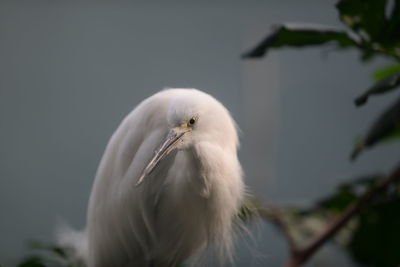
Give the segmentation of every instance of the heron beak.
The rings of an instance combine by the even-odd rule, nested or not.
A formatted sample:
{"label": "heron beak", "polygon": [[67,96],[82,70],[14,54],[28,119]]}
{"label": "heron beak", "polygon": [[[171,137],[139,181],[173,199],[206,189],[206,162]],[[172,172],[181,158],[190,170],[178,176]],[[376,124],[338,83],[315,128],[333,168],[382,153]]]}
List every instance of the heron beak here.
{"label": "heron beak", "polygon": [[143,171],[141,175],[136,183],[136,186],[138,186],[143,182],[144,178],[151,174],[152,172],[161,161],[164,158],[172,151],[175,149],[179,141],[186,133],[190,131],[187,126],[182,125],[181,127],[176,127],[170,130],[165,140],[155,152],[155,154]]}

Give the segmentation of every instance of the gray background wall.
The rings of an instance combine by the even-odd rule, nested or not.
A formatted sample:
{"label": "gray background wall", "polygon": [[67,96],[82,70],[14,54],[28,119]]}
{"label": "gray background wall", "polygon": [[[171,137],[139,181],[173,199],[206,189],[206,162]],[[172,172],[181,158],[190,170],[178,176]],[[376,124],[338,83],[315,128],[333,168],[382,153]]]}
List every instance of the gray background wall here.
{"label": "gray background wall", "polygon": [[[223,102],[232,113],[242,130],[240,158],[244,166],[250,190],[268,201],[280,203],[308,203],[332,191],[336,184],[358,174],[391,169],[400,154],[399,144],[392,146],[383,145],[367,153],[352,165],[347,159],[354,137],[363,132],[374,117],[391,100],[388,96],[376,98],[363,109],[355,109],[351,100],[371,83],[370,75],[375,67],[384,66],[385,60],[377,60],[366,66],[359,65],[357,52],[337,53],[333,50],[326,56],[327,49],[285,50],[270,53],[268,59],[255,61],[241,61],[239,55],[265,35],[272,23],[287,21],[300,21],[340,25],[333,7],[335,1],[276,1],[251,1],[107,1],[0,1],[0,264],[12,266],[26,253],[25,242],[29,239],[51,240],[54,227],[60,217],[78,229],[84,227],[87,202],[94,174],[107,141],[125,114],[143,99],[164,87],[195,87],[210,93]],[[284,240],[269,227],[262,224],[254,233],[255,241],[249,246],[241,242],[239,246],[236,266],[281,266],[287,255]],[[344,255],[329,247],[317,255],[310,266],[334,266],[350,264]]]}

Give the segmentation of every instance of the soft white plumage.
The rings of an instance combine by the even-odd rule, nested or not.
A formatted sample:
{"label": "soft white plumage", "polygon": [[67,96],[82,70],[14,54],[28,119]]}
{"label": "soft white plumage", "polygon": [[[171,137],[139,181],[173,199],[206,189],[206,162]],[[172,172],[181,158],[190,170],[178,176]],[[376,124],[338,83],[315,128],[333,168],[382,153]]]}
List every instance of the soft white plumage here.
{"label": "soft white plumage", "polygon": [[[238,138],[235,123],[223,105],[206,93],[193,89],[168,89],[149,97],[136,107],[123,121],[109,141],[96,175],[89,203],[86,232],[81,243],[81,253],[90,267],[129,266],[174,266],[199,253],[211,245],[218,250],[219,255],[225,259],[230,257],[233,241],[234,219],[240,208],[244,194],[241,167],[237,157]],[[87,242],[87,247],[82,249],[82,242]]]}

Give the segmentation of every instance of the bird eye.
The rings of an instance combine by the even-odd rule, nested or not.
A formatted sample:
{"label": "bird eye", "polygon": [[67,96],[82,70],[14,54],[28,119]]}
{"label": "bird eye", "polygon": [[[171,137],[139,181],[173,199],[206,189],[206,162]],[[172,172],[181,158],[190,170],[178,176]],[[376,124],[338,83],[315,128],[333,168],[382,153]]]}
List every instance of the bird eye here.
{"label": "bird eye", "polygon": [[191,118],[189,121],[189,125],[194,125],[196,121],[195,118]]}

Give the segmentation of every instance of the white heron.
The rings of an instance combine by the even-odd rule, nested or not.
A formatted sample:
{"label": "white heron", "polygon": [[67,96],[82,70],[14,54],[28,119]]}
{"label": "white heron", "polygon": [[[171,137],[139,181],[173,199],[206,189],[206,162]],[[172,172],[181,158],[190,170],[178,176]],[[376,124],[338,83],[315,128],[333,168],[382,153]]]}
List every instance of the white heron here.
{"label": "white heron", "polygon": [[234,222],[244,198],[245,190],[242,175],[242,169],[237,157],[238,137],[235,123],[226,108],[212,96],[195,89],[168,89],[155,94],[142,102],[124,119],[108,143],[96,175],[89,202],[86,230],[78,237],[71,232],[64,232],[61,239],[76,247],[89,267],[131,266],[160,267],[171,267],[201,253],[210,246],[216,249],[223,260],[231,258],[235,227]]}

